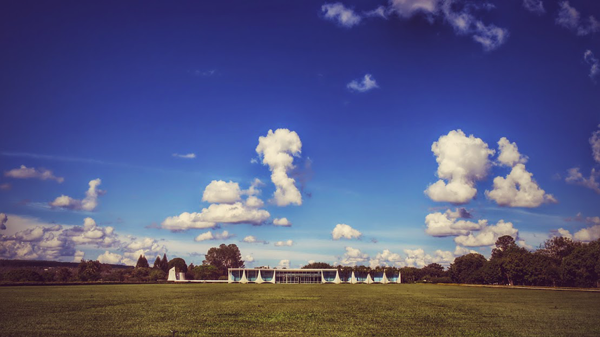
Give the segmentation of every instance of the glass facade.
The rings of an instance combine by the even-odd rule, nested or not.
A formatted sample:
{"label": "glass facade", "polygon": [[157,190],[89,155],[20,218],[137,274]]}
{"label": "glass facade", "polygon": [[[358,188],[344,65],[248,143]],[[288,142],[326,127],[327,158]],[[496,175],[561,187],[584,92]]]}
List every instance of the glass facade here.
{"label": "glass facade", "polygon": [[321,271],[295,271],[277,270],[275,274],[275,283],[282,283],[286,284],[291,283],[322,283]]}
{"label": "glass facade", "polygon": [[383,282],[383,277],[384,273],[382,272],[377,272],[373,274],[373,282],[379,283]]}
{"label": "glass facade", "polygon": [[232,270],[231,272],[233,280],[233,281],[237,282],[240,282],[242,278],[243,274],[243,270]]}
{"label": "glass facade", "polygon": [[262,280],[266,282],[270,282],[273,280],[273,276],[274,272],[273,270],[261,270],[260,272]]}
{"label": "glass facade", "polygon": [[248,282],[254,282],[257,280],[258,276],[258,270],[246,270],[246,277]]}

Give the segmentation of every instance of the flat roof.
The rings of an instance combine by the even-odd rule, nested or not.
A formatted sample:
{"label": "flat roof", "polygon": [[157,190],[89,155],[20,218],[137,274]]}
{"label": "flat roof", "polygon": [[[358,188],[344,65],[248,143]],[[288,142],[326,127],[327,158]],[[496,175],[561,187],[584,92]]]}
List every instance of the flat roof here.
{"label": "flat roof", "polygon": [[240,270],[250,270],[255,271],[253,270],[260,271],[258,270],[263,271],[263,270],[270,271],[291,271],[295,272],[302,271],[336,271],[338,270],[334,268],[332,269],[290,269],[264,268],[228,268],[229,271]]}

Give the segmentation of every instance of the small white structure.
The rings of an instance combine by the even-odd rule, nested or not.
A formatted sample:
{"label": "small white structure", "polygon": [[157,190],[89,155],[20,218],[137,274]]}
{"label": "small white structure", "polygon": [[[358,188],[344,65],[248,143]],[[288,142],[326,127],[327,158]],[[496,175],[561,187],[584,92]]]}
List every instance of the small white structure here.
{"label": "small white structure", "polygon": [[169,270],[168,278],[167,281],[186,281],[185,275],[186,274],[182,272],[176,273],[176,268],[174,267]]}

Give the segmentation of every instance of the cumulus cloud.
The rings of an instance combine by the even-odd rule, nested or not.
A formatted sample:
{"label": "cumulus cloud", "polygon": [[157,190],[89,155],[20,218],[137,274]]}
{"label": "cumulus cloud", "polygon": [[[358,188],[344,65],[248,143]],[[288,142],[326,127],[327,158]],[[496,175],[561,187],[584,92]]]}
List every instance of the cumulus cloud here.
{"label": "cumulus cloud", "polygon": [[63,231],[61,235],[77,245],[91,245],[99,248],[102,247],[108,248],[120,244],[117,235],[114,231],[114,228],[109,226],[103,227],[97,225],[94,219],[88,217],[84,219],[83,226],[74,226]]}
{"label": "cumulus cloud", "polygon": [[502,137],[498,142],[499,147],[499,151],[498,160],[500,164],[505,166],[512,167],[519,163],[524,164],[528,161],[528,157],[523,155],[518,151],[518,147],[515,142],[511,143],[506,137]]}
{"label": "cumulus cloud", "polygon": [[563,229],[564,228],[560,228],[555,232],[559,235],[556,236],[564,237],[569,239],[573,239],[573,237],[569,230]]}
{"label": "cumulus cloud", "polygon": [[475,234],[471,233],[472,234],[458,236],[454,239],[456,244],[468,247],[490,246],[494,245],[499,237],[506,235],[512,236],[513,238],[517,239],[518,235],[518,231],[511,222],[505,222],[501,220],[495,225],[490,225],[485,227]]}
{"label": "cumulus cloud", "polygon": [[348,239],[357,239],[361,237],[362,233],[348,225],[344,224],[337,224],[333,230],[332,232],[332,236],[333,240],[338,240],[343,238]]}
{"label": "cumulus cloud", "polygon": [[248,243],[253,243],[268,244],[268,242],[263,240],[259,240],[254,236],[251,235],[244,237],[245,238],[241,241]]}
{"label": "cumulus cloud", "polygon": [[282,260],[280,260],[279,265],[278,263],[277,269],[289,269],[290,267],[290,260],[284,259]]}
{"label": "cumulus cloud", "polygon": [[54,176],[53,172],[49,170],[42,168],[34,169],[36,168],[28,168],[24,165],[21,165],[20,168],[10,170],[4,172],[4,176],[7,177],[19,179],[28,179],[53,180],[59,183],[63,183],[64,179],[63,177],[58,177]]}
{"label": "cumulus cloud", "polygon": [[455,257],[457,257],[472,253],[477,253],[477,251],[469,249],[465,247],[461,246],[456,246],[454,253]]}
{"label": "cumulus cloud", "polygon": [[458,220],[454,217],[456,213],[449,210],[444,213],[437,212],[429,214],[425,217],[425,222],[427,226],[426,231],[428,235],[439,237],[466,235],[470,234],[470,232],[480,230],[487,225],[487,220],[479,220],[477,223],[464,220]]}
{"label": "cumulus cloud", "polygon": [[[598,163],[600,163],[600,130],[596,130],[598,131],[593,132],[591,138],[590,136],[589,142],[592,148],[592,152],[594,160]],[[600,125],[597,126],[600,127]]]}
{"label": "cumulus cloud", "polygon": [[542,0],[523,0],[523,7],[527,9],[529,11],[533,13],[538,15],[542,15],[545,13],[545,9]]}
{"label": "cumulus cloud", "polygon": [[499,206],[520,207],[526,207],[531,208],[540,206],[543,203],[556,203],[557,201],[551,194],[547,194],[544,190],[539,187],[536,181],[532,179],[533,174],[527,171],[523,164],[516,164],[506,178],[500,177],[496,177],[493,182],[493,190],[486,192],[486,196],[490,199],[494,200]]}
{"label": "cumulus cloud", "polygon": [[5,230],[7,229],[6,224],[8,220],[8,216],[4,213],[0,213],[0,230]]}
{"label": "cumulus cloud", "polygon": [[559,9],[558,15],[555,21],[557,25],[561,26],[570,30],[581,36],[592,34],[600,31],[600,23],[593,16],[589,16],[586,20],[581,20],[581,15],[579,11],[570,5],[569,1],[564,1],[559,4],[560,8]]}
{"label": "cumulus cloud", "polygon": [[390,250],[386,249],[381,252],[382,253],[377,253],[375,257],[369,260],[369,264],[372,269],[378,266],[390,266],[401,267],[404,265],[404,261],[402,257],[396,253],[392,253]]}
{"label": "cumulus cloud", "polygon": [[174,153],[172,156],[174,157],[188,159],[192,159],[196,158],[196,157],[195,153],[182,154]]}
{"label": "cumulus cloud", "polygon": [[276,218],[273,220],[273,224],[277,226],[290,227],[292,224],[288,219],[284,217],[285,218]]}
{"label": "cumulus cloud", "polygon": [[356,13],[350,8],[345,7],[342,3],[336,2],[338,3],[330,3],[322,5],[321,10],[323,15],[325,19],[338,23],[342,27],[350,28],[354,26],[359,24],[361,20],[361,16]]}
{"label": "cumulus cloud", "polygon": [[204,208],[200,214],[203,219],[208,222],[218,223],[237,224],[246,223],[248,224],[259,225],[265,222],[270,217],[270,213],[266,210],[249,207],[240,202],[237,202],[233,204],[211,204],[208,208]]}
{"label": "cumulus cloud", "polygon": [[105,253],[98,256],[97,259],[100,263],[107,264],[120,264],[123,259],[123,256],[119,254],[110,252],[109,251],[105,251]]}
{"label": "cumulus cloud", "polygon": [[197,236],[194,240],[194,241],[198,242],[212,240],[226,240],[235,236],[235,235],[229,233],[229,232],[225,230],[221,233],[217,233],[216,231],[213,235],[213,232],[208,231]]}
{"label": "cumulus cloud", "polygon": [[227,182],[220,180],[214,180],[208,185],[207,185],[204,191],[202,200],[211,203],[225,203],[229,204],[234,203],[241,200],[241,192],[239,184],[231,181]]}
{"label": "cumulus cloud", "polygon": [[274,243],[274,245],[279,247],[286,246],[292,246],[293,244],[293,240],[288,240],[286,241],[278,241]]}
{"label": "cumulus cloud", "polygon": [[433,255],[426,254],[424,250],[420,248],[412,250],[410,249],[405,249],[404,252],[406,254],[405,263],[406,266],[416,267],[421,268],[429,264],[433,263],[437,263],[442,265],[447,266],[454,261],[455,257],[453,253],[449,251],[436,250]]}
{"label": "cumulus cloud", "polygon": [[409,18],[418,13],[422,13],[427,15],[431,15],[437,13],[438,9],[438,0],[391,0],[390,5],[391,9],[400,16],[404,18]]}
{"label": "cumulus cloud", "polygon": [[293,161],[294,156],[299,157],[301,152],[302,144],[297,133],[286,129],[278,129],[274,132],[269,130],[267,136],[263,136],[259,137],[259,143],[255,150],[261,158],[263,165],[269,166],[271,173],[271,179],[276,188],[273,200],[279,206],[286,206],[290,204],[302,205],[302,199],[301,193],[295,185],[295,180],[287,175],[289,171],[294,168]]}
{"label": "cumulus cloud", "polygon": [[166,218],[161,224],[161,227],[173,231],[180,231],[190,229],[199,229],[214,228],[217,224],[213,222],[204,221],[201,213],[192,212],[194,213],[183,212],[178,216],[174,216]]}
{"label": "cumulus cloud", "polygon": [[584,228],[573,234],[574,239],[579,241],[588,242],[600,239],[600,224],[585,228]]}
{"label": "cumulus cloud", "polygon": [[83,251],[77,250],[74,255],[73,263],[74,262],[79,262],[84,259],[85,255],[85,253]]}
{"label": "cumulus cloud", "polygon": [[74,199],[66,195],[62,195],[48,204],[52,207],[68,209],[72,210],[93,211],[97,207],[98,203],[98,197],[106,192],[97,188],[101,183],[100,178],[89,181],[89,188],[86,193],[86,197],[82,200]]}
{"label": "cumulus cloud", "polygon": [[350,247],[345,247],[346,251],[340,259],[339,264],[346,266],[354,266],[367,263],[369,259],[369,254],[363,253],[358,249]]}
{"label": "cumulus cloud", "polygon": [[375,79],[373,79],[371,74],[367,74],[363,77],[362,81],[357,80],[353,80],[349,83],[347,84],[347,88],[352,91],[362,92],[366,92],[368,91],[379,87],[376,82]]}
{"label": "cumulus cloud", "polygon": [[599,59],[595,57],[591,50],[586,50],[584,53],[584,60],[590,67],[590,71],[589,76],[593,81],[600,73],[600,63]]}
{"label": "cumulus cloud", "polygon": [[589,178],[584,177],[579,168],[572,168],[567,171],[567,175],[565,179],[565,182],[583,186],[589,188],[593,190],[600,195],[600,183],[598,180],[600,177],[600,172],[598,172],[594,169],[592,169]]}
{"label": "cumulus cloud", "polygon": [[254,262],[255,260],[253,256],[251,255],[246,255],[244,259],[245,259],[245,262],[250,263]]}
{"label": "cumulus cloud", "polygon": [[[445,135],[441,136],[438,141],[434,142],[432,146],[432,151],[436,157],[438,165],[437,175],[440,179],[425,190],[425,194],[429,196],[432,200],[439,202],[449,202],[457,204],[467,203],[475,197],[477,191],[474,186],[476,181],[485,178],[490,166],[489,156],[494,154],[494,150],[489,149],[487,144],[480,139],[471,135],[468,137],[460,130],[454,130]],[[444,182],[446,179],[448,183]]]}

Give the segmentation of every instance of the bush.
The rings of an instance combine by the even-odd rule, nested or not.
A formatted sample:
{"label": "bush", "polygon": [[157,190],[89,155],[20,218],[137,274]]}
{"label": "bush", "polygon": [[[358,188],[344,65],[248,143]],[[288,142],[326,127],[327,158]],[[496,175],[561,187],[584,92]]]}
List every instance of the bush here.
{"label": "bush", "polygon": [[12,270],[4,274],[4,281],[17,282],[44,282],[43,277],[38,273],[34,271],[23,269],[19,269],[15,270]]}
{"label": "bush", "polygon": [[149,276],[149,280],[151,281],[166,280],[167,276],[167,274],[163,271],[160,269],[152,269],[150,272]]}
{"label": "bush", "polygon": [[228,276],[221,276],[217,279],[220,280],[228,280]]}

